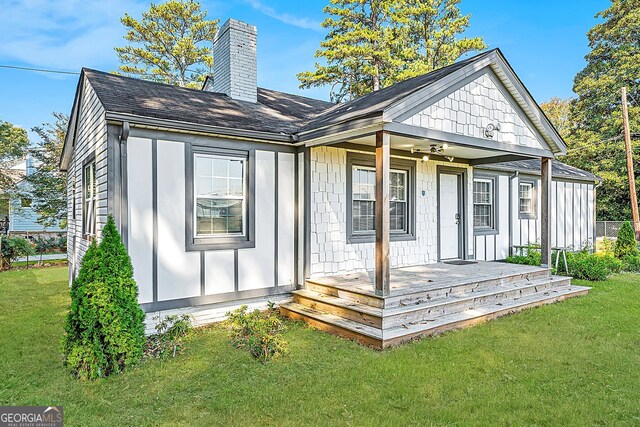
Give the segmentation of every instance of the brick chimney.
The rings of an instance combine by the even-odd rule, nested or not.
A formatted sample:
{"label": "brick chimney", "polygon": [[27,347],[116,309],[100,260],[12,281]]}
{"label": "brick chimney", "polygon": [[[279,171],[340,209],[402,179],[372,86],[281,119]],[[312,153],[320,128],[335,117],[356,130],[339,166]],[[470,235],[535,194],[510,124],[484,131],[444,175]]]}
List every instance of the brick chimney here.
{"label": "brick chimney", "polygon": [[224,93],[234,99],[257,103],[257,31],[256,27],[234,19],[229,19],[221,27],[215,37],[213,51],[214,56],[213,83],[210,90],[214,92]]}

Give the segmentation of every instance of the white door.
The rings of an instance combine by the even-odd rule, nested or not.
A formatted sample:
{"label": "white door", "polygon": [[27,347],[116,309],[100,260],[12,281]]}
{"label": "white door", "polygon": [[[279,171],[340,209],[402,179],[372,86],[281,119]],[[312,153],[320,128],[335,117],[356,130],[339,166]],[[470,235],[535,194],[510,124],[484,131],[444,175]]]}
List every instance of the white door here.
{"label": "white door", "polygon": [[440,173],[439,216],[440,222],[439,226],[440,252],[440,258],[445,259],[460,258],[460,252],[459,241],[461,214],[459,211],[459,175],[450,174]]}

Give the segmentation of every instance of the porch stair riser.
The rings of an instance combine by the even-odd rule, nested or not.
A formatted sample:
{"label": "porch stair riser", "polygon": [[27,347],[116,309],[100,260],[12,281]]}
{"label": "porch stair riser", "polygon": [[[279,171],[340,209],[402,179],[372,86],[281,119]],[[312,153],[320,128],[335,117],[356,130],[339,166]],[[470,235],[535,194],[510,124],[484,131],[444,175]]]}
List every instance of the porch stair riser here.
{"label": "porch stair riser", "polygon": [[[355,289],[351,290],[342,285],[333,285],[308,282],[307,289],[293,291],[293,301],[281,306],[282,313],[288,317],[303,320],[312,326],[380,349],[399,344],[417,337],[433,335],[449,330],[468,326],[527,308],[551,303],[572,297],[586,294],[590,288],[572,285],[569,277],[549,276],[548,270],[534,274],[530,273],[468,283],[459,283],[427,290],[418,290],[414,295],[405,291],[404,295],[381,298]],[[390,305],[388,299],[393,299],[394,303]]]}

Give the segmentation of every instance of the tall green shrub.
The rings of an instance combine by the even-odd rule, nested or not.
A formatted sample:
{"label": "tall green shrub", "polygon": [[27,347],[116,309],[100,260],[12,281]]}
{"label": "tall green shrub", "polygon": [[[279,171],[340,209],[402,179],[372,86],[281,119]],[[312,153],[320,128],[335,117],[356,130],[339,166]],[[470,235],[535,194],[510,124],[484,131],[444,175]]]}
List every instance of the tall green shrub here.
{"label": "tall green shrub", "polygon": [[634,228],[629,221],[624,222],[619,231],[617,239],[614,248],[614,253],[617,258],[623,258],[627,256],[634,256],[639,254],[636,241]]}
{"label": "tall green shrub", "polygon": [[103,229],[100,245],[92,243],[83,257],[79,273],[71,288],[71,306],[66,320],[63,347],[65,364],[76,377],[83,379],[94,379],[116,373],[136,364],[142,357],[145,340],[144,327],[144,314],[138,303],[138,292],[137,285],[133,279],[133,270],[130,258],[123,244],[111,215]]}

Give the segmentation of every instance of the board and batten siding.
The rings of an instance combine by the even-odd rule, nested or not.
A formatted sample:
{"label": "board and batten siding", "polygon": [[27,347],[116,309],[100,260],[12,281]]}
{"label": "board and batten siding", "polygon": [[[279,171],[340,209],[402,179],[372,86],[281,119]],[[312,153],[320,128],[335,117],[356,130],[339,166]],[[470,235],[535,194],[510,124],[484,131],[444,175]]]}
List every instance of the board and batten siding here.
{"label": "board and batten siding", "polygon": [[[523,175],[513,179],[510,197],[513,203],[509,204],[509,176],[500,173],[499,178],[498,195],[499,199],[498,220],[500,225],[497,234],[491,235],[475,235],[476,259],[488,261],[505,259],[509,254],[510,243],[509,236],[509,206],[511,210],[512,232],[511,244],[515,246],[525,246],[541,243],[541,227],[540,210],[541,202],[540,181],[538,177]],[[554,177],[551,187],[551,247],[562,247],[571,250],[578,249],[588,246],[593,246],[595,237],[594,232],[595,192],[593,183],[568,180]],[[536,206],[537,210],[535,218],[528,219],[519,217],[519,184],[521,180],[525,182],[535,181],[537,185],[535,193],[537,200]],[[491,173],[491,171],[483,170],[482,173]]]}
{"label": "board and batten siding", "polygon": [[[71,278],[78,274],[79,264],[90,243],[83,235],[82,194],[82,170],[85,160],[91,156],[95,156],[96,166],[97,192],[97,203],[96,234],[99,235],[108,217],[107,196],[107,125],[105,117],[105,111],[89,82],[84,78],[79,103],[77,129],[75,135],[75,144],[72,157],[67,172],[68,226],[68,245],[67,254]],[[74,193],[75,195],[75,219],[72,211]]]}
{"label": "board and batten siding", "polygon": [[[295,200],[296,194],[295,155],[294,151],[273,151],[268,144],[257,144],[255,150],[255,247],[242,249],[186,250],[186,204],[192,200],[192,195],[186,194],[185,147],[184,137],[193,142],[193,138],[163,132],[156,138],[134,136],[133,131],[127,142],[128,206],[128,247],[134,268],[134,275],[139,287],[139,299],[148,312],[147,317],[185,307],[216,303],[219,295],[221,303],[264,295],[275,295],[280,287],[284,293],[295,286]],[[201,137],[197,144],[216,147],[216,138]]]}

